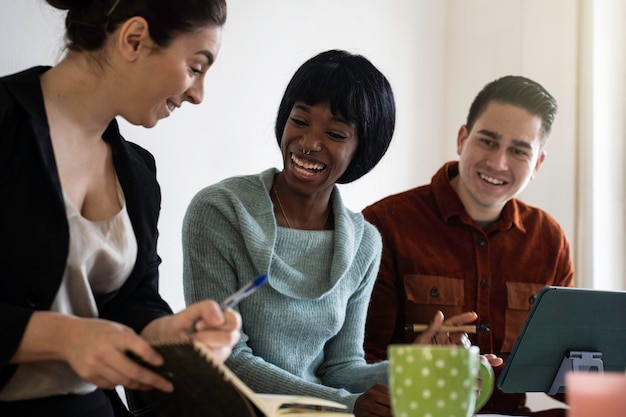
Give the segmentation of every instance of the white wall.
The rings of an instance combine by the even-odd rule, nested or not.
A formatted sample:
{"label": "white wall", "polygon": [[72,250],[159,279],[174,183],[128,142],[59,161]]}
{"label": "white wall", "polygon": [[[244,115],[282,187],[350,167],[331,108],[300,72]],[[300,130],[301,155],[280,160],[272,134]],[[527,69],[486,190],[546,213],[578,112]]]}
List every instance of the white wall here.
{"label": "white wall", "polygon": [[[388,154],[368,176],[341,188],[348,206],[356,211],[384,196],[428,181],[443,162],[455,158],[456,132],[465,119],[471,100],[484,84],[504,74],[522,74],[538,80],[557,97],[561,107],[548,144],[548,159],[523,198],[546,209],[561,223],[573,244],[574,231],[576,60],[576,9],[572,0],[450,0],[442,1],[420,0],[315,0],[231,0],[220,56],[207,76],[205,99],[200,106],[187,105],[149,131],[122,122],[122,134],[150,150],[155,155],[163,194],[159,249],[163,258],[161,290],[176,311],[184,306],[181,281],[182,261],[180,230],[186,206],[194,194],[204,186],[232,175],[257,172],[269,166],[280,166],[280,156],[272,129],[278,104],[290,76],[303,61],[324,49],[341,48],[366,55],[386,74],[395,90],[398,112],[396,133]],[[38,64],[54,64],[62,55],[63,16],[41,0],[1,0],[0,75]]]}

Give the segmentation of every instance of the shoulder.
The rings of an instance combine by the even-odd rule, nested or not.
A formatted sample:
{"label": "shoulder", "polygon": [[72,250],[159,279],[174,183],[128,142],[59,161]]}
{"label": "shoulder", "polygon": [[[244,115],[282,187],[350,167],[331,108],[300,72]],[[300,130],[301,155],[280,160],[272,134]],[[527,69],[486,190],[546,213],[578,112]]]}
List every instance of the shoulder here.
{"label": "shoulder", "polygon": [[382,243],[381,236],[376,227],[367,221],[362,213],[352,211],[344,206],[337,188],[333,194],[333,210],[339,212],[336,216],[336,233],[337,239],[342,241],[346,244],[352,243],[357,247],[359,251],[366,251],[375,254],[382,249]]}
{"label": "shoulder", "polygon": [[382,250],[382,243],[381,234],[375,226],[368,222],[364,221],[364,226],[363,240],[371,243],[369,244],[376,253],[380,247]]}
{"label": "shoulder", "polygon": [[260,196],[264,191],[263,181],[260,174],[254,175],[244,175],[227,178],[216,183],[208,186],[200,190],[194,197],[192,201],[196,204],[202,202],[220,201],[225,198],[235,200],[248,200]]}
{"label": "shoulder", "polygon": [[230,177],[219,182],[208,186],[202,189],[194,195],[187,209],[187,217],[205,216],[208,211],[218,211],[236,221],[236,219],[253,218],[268,220],[273,216],[270,198],[268,192],[274,172],[271,168],[259,174]]}
{"label": "shoulder", "polygon": [[51,67],[38,66],[13,74],[0,77],[0,123],[4,123],[11,120],[13,116],[20,108],[29,113],[38,112],[43,112],[43,106],[39,76]]}
{"label": "shoulder", "polygon": [[525,203],[517,199],[510,200],[514,206],[525,229],[529,231],[540,233],[543,235],[550,235],[561,238],[565,236],[563,229],[556,219],[543,209]]}
{"label": "shoulder", "polygon": [[424,185],[401,192],[387,196],[365,207],[362,212],[368,221],[375,219],[385,219],[397,216],[403,216],[407,210],[414,210],[431,192],[431,185]]}
{"label": "shoulder", "polygon": [[154,156],[150,152],[144,148],[132,142],[127,141],[123,139],[123,144],[126,148],[129,154],[133,157],[148,169],[153,172],[156,172],[156,164]]}

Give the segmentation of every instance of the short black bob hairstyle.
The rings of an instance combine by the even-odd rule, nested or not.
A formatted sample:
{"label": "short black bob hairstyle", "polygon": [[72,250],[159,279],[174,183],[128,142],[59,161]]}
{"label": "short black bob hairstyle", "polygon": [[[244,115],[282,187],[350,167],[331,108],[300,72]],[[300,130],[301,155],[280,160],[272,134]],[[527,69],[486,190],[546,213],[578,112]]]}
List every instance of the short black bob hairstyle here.
{"label": "short black bob hairstyle", "polygon": [[359,143],[352,162],[336,183],[349,183],[360,178],[374,168],[386,152],[392,139],[395,126],[395,100],[390,84],[383,74],[365,57],[340,50],[329,50],[312,57],[299,67],[288,84],[278,110],[275,127],[275,135],[280,146],[283,131],[294,103],[299,101],[311,106],[328,102],[332,113],[340,115],[347,120],[356,124]]}

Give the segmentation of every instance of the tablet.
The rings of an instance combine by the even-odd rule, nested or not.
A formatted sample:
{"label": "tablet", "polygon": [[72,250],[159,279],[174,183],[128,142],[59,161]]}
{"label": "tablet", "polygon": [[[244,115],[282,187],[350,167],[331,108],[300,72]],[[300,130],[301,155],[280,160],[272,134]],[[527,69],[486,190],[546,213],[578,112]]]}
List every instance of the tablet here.
{"label": "tablet", "polygon": [[607,372],[626,372],[626,291],[609,291],[563,287],[547,286],[540,291],[532,307],[496,385],[505,393],[544,392],[552,394],[565,391],[563,375],[568,371]]}

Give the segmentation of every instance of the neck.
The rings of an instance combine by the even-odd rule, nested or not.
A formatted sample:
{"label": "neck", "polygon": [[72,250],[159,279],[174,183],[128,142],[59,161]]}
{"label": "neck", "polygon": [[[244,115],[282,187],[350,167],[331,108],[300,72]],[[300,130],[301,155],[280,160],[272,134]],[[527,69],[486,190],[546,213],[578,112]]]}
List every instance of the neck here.
{"label": "neck", "polygon": [[116,115],[113,109],[114,104],[110,96],[112,89],[108,87],[104,72],[98,72],[89,58],[79,53],[70,53],[64,60],[41,76],[41,83],[46,109],[49,119],[55,118],[83,132],[83,136],[100,136],[109,123]]}
{"label": "neck", "polygon": [[271,198],[274,204],[274,212],[278,225],[289,228],[305,230],[328,230],[333,228],[333,221],[331,213],[330,198],[322,199],[314,198],[316,199],[303,198],[291,190],[287,184],[285,184],[276,177],[270,193]]}

